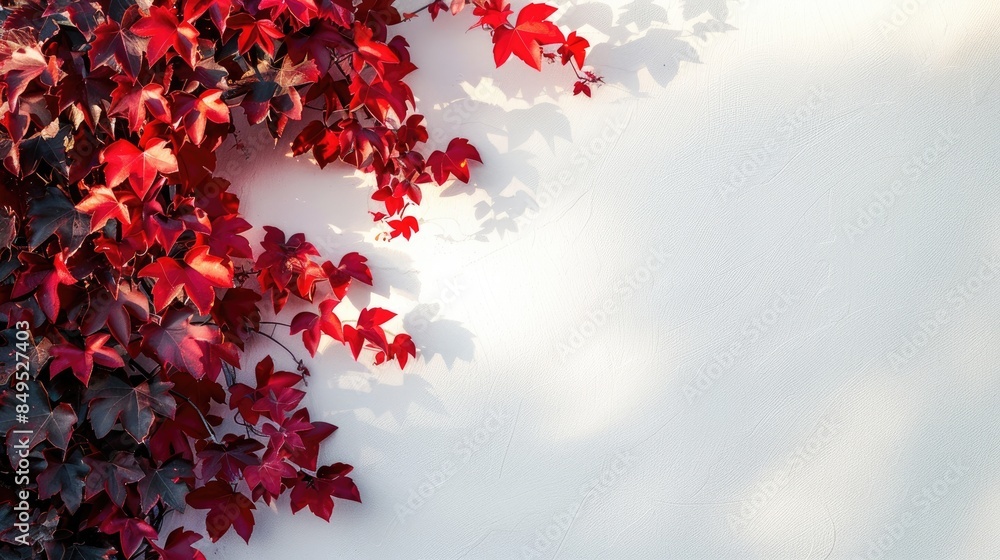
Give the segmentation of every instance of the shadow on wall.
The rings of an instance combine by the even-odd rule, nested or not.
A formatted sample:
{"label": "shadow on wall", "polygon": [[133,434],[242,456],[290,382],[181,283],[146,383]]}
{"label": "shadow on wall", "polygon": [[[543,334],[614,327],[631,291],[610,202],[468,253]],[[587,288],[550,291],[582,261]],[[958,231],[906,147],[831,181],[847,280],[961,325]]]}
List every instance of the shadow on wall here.
{"label": "shadow on wall", "polygon": [[[437,233],[430,222],[422,234],[446,245],[470,240],[493,241],[521,232],[539,210],[538,185],[551,171],[544,164],[552,158],[526,149],[533,138],[541,138],[553,155],[560,145],[584,145],[580,138],[574,139],[569,120],[557,103],[539,98],[569,100],[567,69],[553,65],[540,73],[513,62],[492,74],[489,37],[466,31],[464,18],[444,18],[432,23],[425,18],[406,25],[434,25],[437,33],[426,33],[428,40],[413,47],[415,61],[423,67],[413,75],[413,90],[422,95],[418,105],[433,134],[428,149],[443,148],[452,137],[468,137],[478,148],[485,163],[471,185],[455,182],[443,189],[425,188],[426,206],[434,206],[435,200],[466,195],[480,200],[460,206],[471,209],[469,219],[458,222],[475,224],[470,234]],[[403,327],[414,336],[422,362],[439,356],[450,370],[457,361],[471,361],[475,353],[474,334],[458,321],[444,317],[442,300],[426,301],[411,253],[395,244],[373,241],[373,224],[368,213],[372,206],[368,179],[346,167],[333,165],[321,170],[313,160],[290,157],[287,145],[311,116],[290,125],[278,147],[264,130],[239,123],[236,143],[220,148],[217,175],[230,179],[252,213],[266,216],[260,223],[281,227],[288,235],[302,231],[324,257],[336,261],[342,255],[355,250],[368,257],[374,273],[374,287],[357,286],[347,298],[357,308],[378,304],[372,297],[407,297],[419,303],[402,318]],[[696,45],[712,32],[734,29],[720,21],[729,15],[724,2],[687,2],[681,27],[694,29],[689,36],[668,28],[667,10],[649,0],[637,0],[617,9],[596,1],[569,7],[558,23],[585,32],[589,26],[609,38],[595,42],[588,62],[606,79],[605,91],[619,89],[629,98],[643,97],[638,81],[645,69],[661,87],[667,85],[677,74],[681,62],[698,62]],[[411,402],[444,412],[426,384],[408,380],[401,385],[383,386],[370,377],[361,391],[375,402],[390,402],[392,416],[401,423]],[[366,371],[337,348],[322,358],[338,375],[357,376]],[[477,54],[453,59],[447,64],[431,64],[429,54],[447,49]],[[582,181],[570,181],[561,197],[574,201],[586,189]],[[493,75],[474,85],[460,77]],[[703,19],[706,11],[716,20],[691,24],[689,19]],[[600,103],[604,92],[597,90],[597,100],[579,103]],[[357,394],[349,402],[361,402]],[[377,415],[388,411],[371,409]]]}
{"label": "shadow on wall", "polygon": [[[495,79],[484,79],[474,85],[455,76],[482,76],[487,63],[489,43],[479,32],[464,33],[462,18],[446,18],[433,22],[416,20],[413,25],[432,25],[441,32],[429,34],[429,44],[420,44],[414,57],[418,64],[443,51],[476,53],[476,56],[452,57],[447,64],[426,64],[416,73],[414,90],[422,93],[421,110],[429,119],[433,144],[443,147],[452,136],[469,137],[479,150],[487,167],[469,185],[454,183],[438,195],[445,198],[465,194],[483,197],[474,207],[476,231],[443,237],[445,241],[501,239],[512,233],[524,233],[527,218],[540,211],[540,186],[553,171],[537,163],[548,158],[525,149],[525,144],[536,135],[543,140],[552,154],[557,152],[557,139],[578,147],[586,146],[590,139],[574,138],[569,122],[559,105],[546,99],[570,99],[571,72],[555,63],[538,72],[512,62],[493,72]],[[579,103],[608,101],[611,91],[622,92],[629,100],[647,96],[639,84],[645,72],[662,88],[677,76],[681,63],[699,63],[699,52],[719,34],[737,29],[725,21],[731,16],[727,0],[692,0],[685,3],[682,22],[668,22],[668,10],[650,0],[635,0],[617,9],[603,2],[590,2],[569,6],[557,23],[567,28],[578,30],[594,44],[587,61],[606,83],[595,91],[596,100]],[[576,200],[583,192],[582,181],[576,180],[559,193],[567,200]]]}

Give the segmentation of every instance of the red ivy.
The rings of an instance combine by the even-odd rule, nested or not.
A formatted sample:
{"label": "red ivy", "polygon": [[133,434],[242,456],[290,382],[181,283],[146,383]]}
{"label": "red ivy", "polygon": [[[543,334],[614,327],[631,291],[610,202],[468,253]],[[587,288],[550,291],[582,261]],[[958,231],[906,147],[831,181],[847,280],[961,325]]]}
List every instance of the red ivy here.
{"label": "red ivy", "polygon": [[[0,326],[0,424],[7,451],[0,463],[0,558],[204,559],[195,546],[205,533],[213,542],[231,530],[249,540],[258,503],[270,504],[287,491],[293,512],[306,508],[328,521],[336,498],[361,501],[348,464],[319,465],[319,446],[337,427],[311,419],[302,404],[308,371],[298,359],[296,371],[279,371],[269,357],[254,365],[240,363],[246,344],[283,324],[314,356],[323,340],[342,343],[357,360],[367,350],[376,364],[395,360],[403,368],[417,350],[409,335],[388,330],[395,313],[371,307],[350,318],[337,307],[354,283],[373,284],[366,258],[354,252],[329,261],[303,236],[268,227],[256,252],[245,236],[250,229],[225,178],[215,176],[217,150],[230,137],[237,112],[280,139],[289,121],[311,117],[290,144],[294,155],[310,154],[321,167],[338,162],[370,174],[384,238],[412,237],[420,224],[407,210],[420,203],[425,185],[470,180],[470,163],[482,161],[478,150],[462,137],[425,156],[427,132],[406,79],[415,69],[405,39],[387,30],[427,9],[431,16],[464,11],[466,0],[437,1],[402,15],[391,0],[24,0],[0,9]],[[514,57],[539,70],[543,60],[569,65],[576,77],[573,94],[590,92],[601,79],[584,69],[588,41],[551,23],[555,7],[529,3],[516,14],[505,0],[476,0],[473,26],[490,31],[497,67]],[[205,511],[205,526],[159,534],[165,516],[188,507]],[[286,322],[262,320],[262,313],[280,314],[290,299],[311,305]],[[21,489],[30,492],[27,536],[18,527]],[[244,365],[256,370],[253,381],[238,373]],[[29,477],[17,472],[23,457]]]}

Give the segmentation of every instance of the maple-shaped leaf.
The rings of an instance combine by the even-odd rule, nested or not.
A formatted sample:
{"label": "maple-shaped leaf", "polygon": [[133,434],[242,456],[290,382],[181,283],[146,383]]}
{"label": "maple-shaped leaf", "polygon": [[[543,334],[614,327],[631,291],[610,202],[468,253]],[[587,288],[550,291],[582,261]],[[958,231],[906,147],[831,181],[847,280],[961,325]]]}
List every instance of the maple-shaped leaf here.
{"label": "maple-shaped leaf", "polygon": [[[4,435],[8,455],[11,459],[11,464],[16,464],[18,451],[15,443],[27,441],[27,448],[31,449],[46,440],[56,448],[66,450],[78,419],[70,403],[59,403],[56,407],[51,406],[46,389],[35,381],[27,381],[27,403],[17,398],[19,393],[9,389],[3,393],[0,414],[0,435]],[[18,404],[27,404],[29,410],[26,414],[27,422],[21,422],[22,418],[16,412]],[[30,436],[12,433],[14,429],[30,431]]]}
{"label": "maple-shaped leaf", "polygon": [[255,369],[256,388],[252,388],[240,382],[230,387],[229,409],[237,409],[245,421],[256,425],[262,415],[276,421],[280,421],[286,413],[294,409],[304,396],[304,392],[294,388],[304,379],[300,374],[284,371],[274,371],[273,359],[269,355],[258,363]]}
{"label": "maple-shaped leaf", "polygon": [[129,123],[129,130],[138,133],[146,122],[147,112],[155,119],[161,122],[169,124],[174,122],[167,99],[163,96],[164,90],[162,85],[154,83],[143,86],[127,76],[120,76],[115,78],[118,84],[117,88],[112,92],[111,105],[108,111],[109,115],[124,115]]}
{"label": "maple-shaped leaf", "polygon": [[253,268],[261,272],[259,279],[264,290],[272,286],[276,287],[280,290],[284,290],[295,277],[303,273],[312,263],[310,256],[319,256],[319,252],[314,245],[306,241],[304,234],[296,233],[286,240],[285,235],[280,229],[269,226],[264,226],[265,236],[261,244],[265,251],[259,255]]}
{"label": "maple-shaped leaf", "polygon": [[190,298],[201,314],[208,314],[215,298],[215,288],[227,288],[233,286],[233,272],[231,263],[227,260],[209,254],[210,247],[202,245],[190,249],[181,262],[169,257],[161,257],[138,272],[139,278],[152,278],[156,280],[152,290],[154,306],[158,311],[163,309],[183,292]]}
{"label": "maple-shaped leaf", "polygon": [[311,476],[305,473],[301,473],[291,492],[290,498],[293,514],[307,506],[317,516],[329,522],[334,508],[334,497],[360,502],[360,495],[356,485],[351,478],[347,476],[353,469],[349,464],[337,463],[332,465],[322,467],[317,471],[316,476]]}
{"label": "maple-shaped leaf", "polygon": [[572,31],[566,38],[564,43],[559,48],[557,52],[561,57],[561,61],[563,65],[567,64],[572,59],[578,69],[583,67],[586,54],[586,50],[590,45],[589,41],[583,37],[578,37],[576,31]]}
{"label": "maple-shaped leaf", "polygon": [[149,42],[148,38],[142,37],[132,32],[130,28],[134,23],[142,17],[137,5],[125,11],[120,23],[110,18],[106,19],[102,24],[95,28],[95,37],[88,52],[92,68],[96,68],[114,63],[124,71],[126,75],[133,78],[138,75],[141,69],[143,55]]}
{"label": "maple-shaped leaf", "polygon": [[208,237],[207,242],[212,254],[222,257],[252,258],[252,251],[248,239],[241,234],[252,229],[251,224],[241,217],[234,214],[229,214],[217,218],[212,221],[211,233]]}
{"label": "maple-shaped leaf", "polygon": [[130,216],[128,210],[118,199],[112,189],[102,185],[98,185],[91,188],[86,198],[76,205],[77,210],[91,216],[91,232],[101,229],[109,219],[116,219],[125,224],[130,224]]}
{"label": "maple-shaped leaf", "polygon": [[148,15],[132,25],[131,31],[137,35],[150,38],[147,53],[150,64],[154,64],[166,55],[171,48],[182,57],[192,69],[196,64],[198,31],[188,21],[178,21],[172,10],[164,7],[152,6]]}
{"label": "maple-shaped leaf", "polygon": [[82,454],[76,449],[64,459],[62,451],[55,449],[50,449],[43,452],[48,466],[36,477],[39,498],[45,500],[58,495],[69,513],[74,514],[82,503],[84,486],[84,479],[90,468],[82,460]]}
{"label": "maple-shaped leaf", "polygon": [[259,47],[270,56],[274,56],[275,50],[274,39],[280,39],[285,35],[271,20],[264,18],[258,19],[246,13],[239,13],[229,17],[226,23],[231,30],[230,35],[235,35],[238,41],[237,46],[238,51],[241,55],[245,54],[255,45]]}
{"label": "maple-shaped leaf", "polygon": [[86,339],[84,348],[81,349],[71,344],[64,344],[53,346],[50,352],[53,359],[49,367],[50,378],[67,369],[71,369],[73,374],[84,386],[88,385],[95,364],[110,368],[119,368],[124,367],[124,363],[120,355],[114,349],[105,346],[111,336],[107,334],[95,334]]}
{"label": "maple-shaped leaf", "polygon": [[354,41],[358,49],[354,54],[354,69],[360,71],[364,63],[368,63],[380,77],[384,72],[384,65],[398,63],[400,59],[387,44],[373,40],[373,30],[360,22],[355,22],[353,27],[354,33]]}
{"label": "maple-shaped leaf", "polygon": [[244,472],[245,479],[249,487],[253,488],[259,485],[271,494],[276,495],[280,494],[281,490],[282,478],[292,478],[296,477],[296,471],[282,456],[272,451],[265,455],[259,464],[247,467]]}
{"label": "maple-shaped leaf", "polygon": [[392,115],[398,120],[405,118],[407,110],[407,101],[413,102],[411,90],[403,83],[379,80],[374,80],[370,83],[362,79],[357,79],[350,84],[349,88],[352,98],[348,109],[355,110],[363,106],[378,120],[384,122]]}
{"label": "maple-shaped leaf", "polygon": [[169,309],[161,319],[160,324],[147,323],[139,330],[145,347],[152,351],[162,364],[171,366],[200,378],[205,375],[210,359],[210,349],[212,345],[221,343],[221,333],[217,328],[207,325],[191,325],[192,310],[186,309]]}
{"label": "maple-shaped leaf", "polygon": [[314,357],[323,333],[343,343],[343,329],[340,320],[332,310],[340,301],[333,299],[327,299],[319,304],[319,315],[309,312],[303,312],[296,315],[290,323],[290,334],[294,335],[302,331],[303,342],[312,357]]}
{"label": "maple-shaped leaf", "polygon": [[192,23],[206,12],[208,12],[212,21],[221,34],[227,30],[226,23],[232,8],[233,0],[191,0],[183,3],[183,16],[185,21]]}
{"label": "maple-shaped leaf", "polygon": [[419,231],[419,222],[412,216],[406,216],[397,220],[389,220],[387,223],[391,229],[390,236],[392,238],[399,236],[403,236],[408,241],[413,233]]}
{"label": "maple-shaped leaf", "polygon": [[316,469],[318,456],[321,442],[327,438],[338,429],[335,425],[320,421],[310,422],[308,409],[302,408],[293,414],[292,418],[304,421],[308,428],[297,433],[303,446],[285,450],[289,452],[289,459],[296,464],[305,469],[312,470]]}
{"label": "maple-shaped leaf", "polygon": [[131,332],[131,317],[145,323],[149,318],[149,304],[147,296],[140,291],[134,289],[128,284],[118,284],[116,295],[103,287],[91,294],[90,304],[83,318],[81,332],[85,336],[91,336],[106,327],[121,345],[128,345]]}
{"label": "maple-shaped leaf", "polygon": [[144,472],[133,454],[123,452],[115,452],[108,461],[100,455],[96,454],[84,457],[83,461],[90,469],[85,482],[85,497],[88,501],[103,491],[117,506],[122,507],[126,498],[126,484],[136,483],[144,477]]}
{"label": "maple-shaped leaf", "polygon": [[154,527],[142,519],[126,516],[122,514],[105,518],[99,527],[104,534],[118,534],[121,545],[121,550],[127,558],[132,558],[144,539],[150,543],[156,542],[159,534]]}
{"label": "maple-shaped leaf", "polygon": [[77,280],[67,267],[66,258],[67,251],[58,252],[51,260],[39,254],[25,251],[18,254],[18,259],[26,266],[16,279],[11,295],[15,299],[33,292],[40,308],[50,320],[55,321],[59,314],[60,308],[59,287],[75,284]]}
{"label": "maple-shaped leaf", "polygon": [[244,97],[240,105],[245,110],[249,124],[259,124],[265,119],[269,110],[273,109],[282,116],[295,120],[300,119],[302,114],[302,100],[295,86],[315,82],[319,79],[320,73],[315,62],[309,59],[297,64],[292,63],[290,57],[284,57],[281,67],[274,67],[266,57],[258,65],[259,79],[250,85],[250,90]]}
{"label": "maple-shaped leaf", "polygon": [[206,518],[206,529],[212,541],[216,543],[232,526],[247,543],[253,531],[254,521],[252,510],[256,509],[252,501],[244,494],[236,490],[226,482],[214,480],[187,494],[186,500],[188,504],[197,509],[209,509]]}
{"label": "maple-shaped leaf", "polygon": [[509,18],[513,13],[507,0],[489,0],[479,3],[477,3],[473,10],[473,15],[479,17],[476,23],[469,28],[484,27],[492,29],[496,29],[509,24]]}
{"label": "maple-shaped leaf", "polygon": [[81,246],[91,231],[91,216],[79,211],[63,191],[56,187],[51,186],[46,189],[44,196],[34,199],[30,202],[28,211],[29,249],[34,251],[52,235],[56,235],[62,248],[68,250],[70,254],[75,253]]}
{"label": "maple-shaped leaf", "polygon": [[37,79],[42,84],[49,87],[54,87],[60,76],[56,56],[45,57],[39,48],[23,46],[6,55],[6,60],[0,61],[0,80],[7,85],[7,99],[9,108],[15,111],[20,96],[30,84]]}
{"label": "maple-shaped leaf", "polygon": [[[347,285],[352,278],[370,286],[372,285],[373,281],[371,270],[366,263],[368,259],[356,252],[351,252],[343,256],[336,268],[329,260],[323,263],[322,268],[330,283],[336,291],[338,287]],[[337,297],[342,299],[342,293]]]}
{"label": "maple-shaped leaf", "polygon": [[291,13],[293,17],[303,24],[308,25],[317,12],[318,8],[314,0],[260,0],[259,9],[263,10],[269,8],[273,8],[273,17],[276,17],[287,10]]}
{"label": "maple-shaped leaf", "polygon": [[109,187],[115,187],[127,179],[133,190],[140,199],[144,198],[147,192],[151,188],[158,172],[165,174],[178,172],[178,162],[176,157],[167,146],[166,140],[157,138],[150,141],[143,151],[126,139],[118,140],[108,146],[101,152],[100,161],[106,164],[105,175]]}
{"label": "maple-shaped leaf", "polygon": [[123,428],[138,442],[144,442],[157,415],[169,418],[173,417],[177,406],[174,399],[169,393],[172,383],[155,380],[145,381],[133,386],[112,375],[107,375],[101,377],[88,387],[84,397],[89,403],[89,415],[95,434],[100,438],[105,437],[119,419]]}
{"label": "maple-shaped leaf", "polygon": [[587,96],[587,97],[591,97],[591,88],[586,82],[581,80],[574,83],[573,95],[583,94]]}
{"label": "maple-shaped leaf", "polygon": [[432,153],[428,158],[427,162],[432,172],[435,182],[441,185],[452,175],[467,185],[470,178],[469,161],[483,162],[477,149],[464,138],[455,138],[450,141],[447,149],[443,152],[438,150]]}
{"label": "maple-shaped leaf", "polygon": [[260,458],[256,453],[264,448],[264,445],[257,441],[244,436],[238,436],[234,434],[226,434],[222,439],[221,443],[205,443],[199,448],[198,453],[201,480],[210,480],[215,477],[227,482],[234,483],[240,479],[244,468],[260,464]]}
{"label": "maple-shaped leaf", "polygon": [[541,70],[541,61],[542,45],[563,43],[565,39],[561,31],[552,23],[545,19],[556,11],[555,7],[539,3],[533,3],[525,6],[518,14],[514,27],[507,25],[496,28],[493,36],[494,46],[494,57],[497,68],[505,63],[512,54],[517,57],[536,70]]}
{"label": "maple-shaped leaf", "polygon": [[173,97],[176,117],[180,119],[190,139],[195,145],[199,145],[205,140],[205,129],[208,121],[221,124],[229,123],[230,115],[228,106],[222,100],[222,91],[217,89],[209,89],[196,96],[182,92],[176,93]]}
{"label": "maple-shaped leaf", "polygon": [[160,554],[162,560],[206,560],[204,554],[191,546],[204,537],[193,531],[186,530],[182,527],[178,527],[169,534],[162,548],[155,544],[152,545],[153,549]]}
{"label": "maple-shaped leaf", "polygon": [[251,331],[259,328],[261,317],[260,309],[257,305],[262,299],[260,295],[253,290],[246,288],[233,288],[226,291],[225,295],[216,301],[212,309],[213,318],[219,326],[236,335],[237,339],[233,341],[240,345],[249,338]]}
{"label": "maple-shaped leaf", "polygon": [[409,357],[416,357],[416,347],[409,334],[401,333],[395,336],[392,343],[389,345],[388,352],[379,352],[376,356],[375,362],[377,366],[386,360],[397,359],[401,369],[404,369]]}
{"label": "maple-shaped leaf", "polygon": [[[290,55],[295,62],[300,62],[308,57],[316,62],[318,68],[323,74],[327,74],[333,65],[334,53],[352,50],[354,47],[343,33],[341,27],[351,27],[351,23],[345,22],[344,26],[339,26],[333,22],[322,19],[304,31],[288,35],[284,41]],[[337,95],[329,85],[324,84],[327,90],[326,94]],[[334,83],[333,77],[328,75],[324,78]],[[328,103],[326,110],[330,110],[332,106]]]}
{"label": "maple-shaped leaf", "polygon": [[137,487],[141,498],[140,503],[142,512],[147,513],[159,501],[176,510],[181,511],[185,510],[185,499],[188,494],[189,487],[186,480],[193,478],[193,474],[190,463],[181,459],[172,459],[148,473],[143,479],[138,482]]}
{"label": "maple-shaped leaf", "polygon": [[348,325],[344,325],[344,338],[351,348],[353,354],[356,360],[366,341],[387,355],[391,352],[390,346],[382,325],[397,315],[395,313],[381,308],[376,307],[361,309],[355,328]]}

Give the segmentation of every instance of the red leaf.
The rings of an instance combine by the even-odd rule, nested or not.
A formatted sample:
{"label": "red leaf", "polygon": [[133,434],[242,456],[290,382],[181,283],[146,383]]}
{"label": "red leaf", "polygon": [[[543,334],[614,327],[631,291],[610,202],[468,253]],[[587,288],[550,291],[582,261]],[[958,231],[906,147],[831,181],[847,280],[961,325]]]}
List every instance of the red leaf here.
{"label": "red leaf", "polygon": [[232,30],[231,34],[236,34],[238,41],[238,50],[241,55],[246,53],[255,45],[259,46],[264,52],[273,57],[275,50],[274,39],[281,39],[284,35],[270,19],[256,19],[245,12],[230,16],[226,23]]}
{"label": "red leaf", "polygon": [[586,49],[590,46],[589,41],[582,37],[578,37],[576,31],[572,31],[566,38],[564,43],[559,48],[557,52],[561,57],[562,64],[566,65],[570,60],[574,61],[577,68],[583,68],[586,53]]}
{"label": "red leaf", "polygon": [[497,68],[505,63],[512,54],[523,60],[527,64],[537,70],[541,70],[541,45],[564,43],[565,40],[561,31],[552,23],[544,19],[556,11],[556,8],[545,4],[533,3],[525,6],[519,13],[514,28],[507,25],[496,28],[493,38],[494,44],[494,57]]}
{"label": "red leaf", "polygon": [[221,342],[221,334],[218,329],[207,325],[191,325],[191,318],[193,313],[186,309],[169,309],[158,324],[149,322],[140,329],[144,347],[152,351],[162,364],[173,366],[182,371],[188,372],[196,378],[200,378],[204,376],[209,367],[211,346]]}
{"label": "red leaf", "polygon": [[322,334],[326,334],[339,341],[343,342],[343,328],[338,317],[333,312],[333,308],[340,302],[331,298],[319,304],[319,315],[309,312],[303,312],[296,315],[291,322],[290,334],[294,335],[302,331],[303,342],[312,357],[316,352]]}
{"label": "red leaf", "polygon": [[354,40],[357,47],[354,58],[354,66],[359,72],[364,63],[368,63],[380,77],[384,71],[384,64],[399,63],[399,58],[387,44],[373,40],[373,30],[359,22],[355,22],[353,27],[354,33]]}
{"label": "red leaf", "polygon": [[509,24],[509,18],[513,13],[507,0],[488,0],[479,4],[478,2],[473,11],[473,15],[479,16],[479,20],[469,28],[480,27],[485,27],[495,29]]}
{"label": "red leaf", "polygon": [[291,13],[293,17],[303,24],[308,25],[318,10],[314,0],[260,0],[259,9],[274,8],[273,15],[275,18],[286,10]]}
{"label": "red leaf", "polygon": [[256,424],[262,415],[275,421],[279,421],[300,402],[305,393],[293,388],[304,379],[301,375],[284,371],[274,371],[273,360],[268,356],[258,363],[255,370],[256,388],[252,388],[242,383],[237,383],[230,388],[230,409],[238,409],[243,419],[251,424]]}
{"label": "red leaf", "polygon": [[586,95],[587,97],[591,97],[591,89],[587,83],[583,81],[577,81],[574,85],[574,96],[582,93]]}
{"label": "red leaf", "polygon": [[252,501],[243,494],[233,489],[228,483],[216,480],[209,482],[204,486],[189,493],[186,498],[187,503],[197,509],[208,509],[206,520],[206,527],[212,542],[218,541],[232,526],[247,543],[253,531],[254,521],[252,510],[256,509]]}
{"label": "red leaf", "polygon": [[276,453],[270,451],[258,465],[250,466],[245,469],[244,474],[247,484],[251,488],[261,485],[268,493],[276,495],[280,493],[282,478],[295,478],[296,470],[280,456]]}
{"label": "red leaf", "polygon": [[32,81],[37,79],[40,83],[52,88],[60,76],[55,56],[51,56],[47,59],[37,47],[30,48],[21,47],[9,54],[7,59],[0,63],[0,75],[7,87],[7,95],[8,105],[11,110],[15,110],[20,96]]}
{"label": "red leaf", "polygon": [[50,353],[53,358],[49,371],[50,378],[67,369],[71,369],[73,374],[84,386],[88,385],[95,364],[110,368],[119,368],[124,367],[124,363],[120,355],[114,349],[103,346],[111,337],[106,334],[96,334],[87,338],[83,350],[71,344],[65,344],[53,346]]}
{"label": "red leaf", "polygon": [[202,536],[192,531],[187,531],[182,527],[178,527],[171,532],[162,548],[153,543],[152,547],[162,556],[161,560],[206,560],[204,554],[198,550],[192,547],[192,544],[202,539]]}
{"label": "red leaf", "polygon": [[126,75],[133,78],[138,75],[141,69],[143,55],[150,40],[135,34],[130,28],[133,23],[141,17],[137,6],[126,10],[120,25],[114,20],[109,18],[95,29],[95,38],[91,44],[91,48],[88,54],[93,68],[108,65],[113,61],[124,71]]}
{"label": "red leaf", "polygon": [[482,163],[478,150],[474,147],[464,138],[456,138],[451,140],[445,152],[435,151],[429,157],[427,162],[430,167],[436,182],[441,186],[451,174],[464,183],[468,183],[470,178],[469,165],[470,160]]}
{"label": "red leaf", "polygon": [[190,0],[183,3],[184,19],[186,22],[192,23],[207,11],[218,30],[223,34],[226,30],[226,24],[227,18],[232,8],[233,0]]}
{"label": "red leaf", "polygon": [[154,306],[158,311],[163,309],[184,291],[202,314],[208,314],[215,298],[215,288],[225,288],[232,287],[233,279],[232,265],[224,259],[209,254],[209,246],[195,246],[185,255],[183,263],[169,257],[162,257],[139,271],[138,276],[142,278],[156,278],[152,291]]}
{"label": "red leaf", "polygon": [[174,398],[168,393],[173,384],[154,380],[133,386],[112,375],[106,375],[88,387],[84,398],[89,404],[89,415],[95,434],[100,438],[105,437],[119,419],[124,429],[138,442],[144,442],[154,421],[154,414],[169,418],[173,416],[176,406]]}
{"label": "red leaf", "polygon": [[173,119],[166,99],[163,95],[164,88],[157,83],[142,86],[127,76],[115,77],[119,85],[112,93],[112,100],[108,115],[125,115],[129,123],[129,129],[133,132],[138,132],[146,122],[147,110],[158,121],[169,124]]}
{"label": "red leaf", "polygon": [[150,64],[154,64],[164,57],[171,48],[183,58],[191,68],[195,68],[196,62],[198,32],[191,24],[185,21],[179,22],[171,9],[152,5],[148,16],[141,19],[131,27],[131,31],[137,35],[150,38],[147,54]]}
{"label": "red leaf", "polygon": [[129,141],[123,139],[116,141],[104,149],[101,154],[101,163],[106,163],[105,174],[109,187],[115,187],[127,179],[137,196],[142,199],[153,184],[157,172],[165,174],[178,172],[178,166],[177,158],[167,147],[167,142],[162,139],[154,139],[147,145],[145,150],[141,150]]}
{"label": "red leaf", "polygon": [[128,210],[117,198],[111,189],[101,184],[90,189],[87,197],[75,206],[78,211],[91,215],[91,232],[101,229],[109,219],[116,219],[125,224],[130,224],[130,218]]}
{"label": "red leaf", "polygon": [[118,533],[122,547],[121,550],[127,558],[131,558],[145,539],[152,544],[158,537],[157,531],[144,520],[130,517],[118,516],[105,519],[100,526],[101,531],[108,534]]}
{"label": "red leaf", "polygon": [[91,295],[89,308],[83,319],[81,331],[83,335],[90,336],[106,326],[119,343],[127,345],[132,334],[131,317],[136,317],[141,323],[149,319],[148,299],[141,291],[133,290],[129,284],[122,284],[117,287],[117,294],[113,294],[105,289],[100,289]]}
{"label": "red leaf", "polygon": [[352,479],[346,476],[353,470],[351,466],[341,463],[320,468],[315,477],[302,473],[291,492],[291,506],[294,513],[308,506],[313,513],[328,522],[334,509],[333,497],[360,502],[360,495],[356,486]]}
{"label": "red leaf", "polygon": [[234,434],[226,434],[221,443],[208,443],[199,448],[198,455],[200,462],[202,480],[210,480],[217,475],[220,480],[233,483],[238,481],[242,475],[243,470],[247,467],[260,464],[260,459],[255,453],[265,448],[261,443],[243,436],[238,436]]}
{"label": "red leaf", "polygon": [[392,230],[389,237],[394,238],[401,235],[406,239],[409,240],[412,234],[419,230],[419,222],[412,216],[407,216],[397,220],[389,220],[387,223]]}
{"label": "red leaf", "polygon": [[205,137],[205,129],[208,121],[221,124],[229,123],[230,119],[229,107],[221,100],[222,91],[217,89],[209,89],[196,96],[181,92],[175,94],[173,98],[177,118],[180,118],[185,130],[192,142],[196,145],[201,145]]}

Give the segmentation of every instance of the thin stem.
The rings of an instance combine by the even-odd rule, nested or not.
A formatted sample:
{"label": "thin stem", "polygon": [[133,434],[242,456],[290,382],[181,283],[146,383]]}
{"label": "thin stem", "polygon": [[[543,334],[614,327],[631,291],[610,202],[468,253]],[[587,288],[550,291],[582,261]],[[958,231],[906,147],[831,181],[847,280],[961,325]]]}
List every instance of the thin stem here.
{"label": "thin stem", "polygon": [[304,366],[303,361],[298,358],[291,350],[280,341],[271,335],[259,330],[254,331],[250,331],[261,335],[271,340],[286,351],[292,358],[298,366]]}

